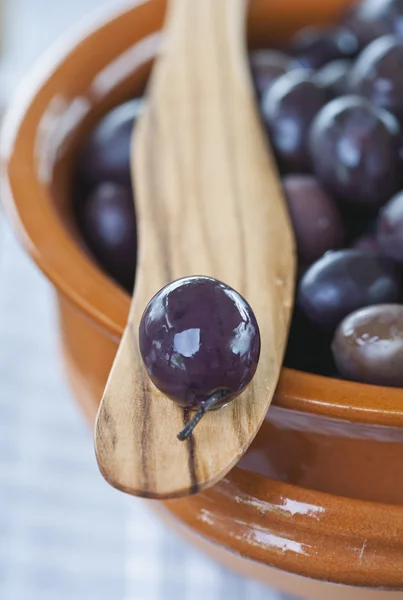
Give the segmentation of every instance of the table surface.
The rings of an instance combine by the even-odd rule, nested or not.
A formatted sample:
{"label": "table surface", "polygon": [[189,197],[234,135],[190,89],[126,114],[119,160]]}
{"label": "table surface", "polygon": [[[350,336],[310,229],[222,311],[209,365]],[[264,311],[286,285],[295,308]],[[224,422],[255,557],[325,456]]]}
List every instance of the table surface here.
{"label": "table surface", "polygon": [[[227,599],[280,600],[280,595],[260,585],[240,578],[207,559],[166,529],[150,514],[146,503],[122,495],[108,486],[99,474],[95,461],[91,434],[83,420],[65,383],[58,355],[56,317],[51,287],[20,248],[3,216],[0,216],[0,561],[0,599],[5,600],[210,600]],[[97,0],[72,0],[52,5],[49,0],[4,0],[3,60],[0,66],[1,100],[7,102],[19,81],[35,60],[58,35],[101,2]]]}

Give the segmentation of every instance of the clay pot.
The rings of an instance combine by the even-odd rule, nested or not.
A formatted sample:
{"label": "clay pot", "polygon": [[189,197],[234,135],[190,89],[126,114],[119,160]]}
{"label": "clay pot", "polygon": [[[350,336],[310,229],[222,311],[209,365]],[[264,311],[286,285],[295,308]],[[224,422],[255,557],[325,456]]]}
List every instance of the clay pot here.
{"label": "clay pot", "polygon": [[[212,555],[241,572],[266,581],[290,593],[310,598],[360,598],[403,597],[397,590],[403,589],[403,392],[328,379],[285,369],[266,421],[245,458],[223,481],[204,494],[155,506],[161,514]],[[72,167],[78,145],[96,120],[111,107],[142,91],[160,42],[165,3],[159,0],[137,1],[126,3],[119,13],[100,15],[53,46],[22,86],[9,111],[2,137],[3,175],[3,197],[24,245],[55,286],[64,360],[69,381],[90,423],[94,421],[97,407],[128,313],[130,298],[92,262],[80,240],[73,218],[71,193]],[[331,22],[348,0],[281,0],[253,0],[249,17],[249,38],[252,46],[280,41],[305,24]],[[323,582],[345,584],[337,587]]]}

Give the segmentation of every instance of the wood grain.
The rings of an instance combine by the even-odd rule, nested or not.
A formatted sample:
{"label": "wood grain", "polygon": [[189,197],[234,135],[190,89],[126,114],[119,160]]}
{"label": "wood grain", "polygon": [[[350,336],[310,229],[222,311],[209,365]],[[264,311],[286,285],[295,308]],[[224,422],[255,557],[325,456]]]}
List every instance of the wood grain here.
{"label": "wood grain", "polygon": [[[294,290],[295,266],[294,240],[278,177],[260,122],[248,67],[244,35],[245,0],[171,0],[167,21],[167,39],[163,54],[155,66],[148,92],[147,108],[137,126],[133,149],[133,162],[139,241],[136,287],[128,323],[107,384],[98,415],[95,434],[96,453],[101,472],[112,485],[131,494],[152,498],[169,498],[193,493],[215,483],[227,473],[247,449],[264,419],[278,380],[287,336]],[[248,300],[256,314],[261,331],[262,345],[260,362],[253,382],[241,396],[221,410],[208,413],[186,442],[177,441],[176,435],[186,422],[187,414],[155,389],[143,369],[138,348],[138,326],[143,311],[150,298],[168,282],[185,275],[210,275],[232,286]]]}

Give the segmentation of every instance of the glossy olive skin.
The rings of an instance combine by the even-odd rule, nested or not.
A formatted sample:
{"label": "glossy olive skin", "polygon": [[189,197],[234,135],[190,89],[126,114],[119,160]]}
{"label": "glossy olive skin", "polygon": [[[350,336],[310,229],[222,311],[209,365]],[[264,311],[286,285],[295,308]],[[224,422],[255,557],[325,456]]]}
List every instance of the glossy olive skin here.
{"label": "glossy olive skin", "polygon": [[351,60],[343,59],[339,59],[328,63],[316,72],[313,76],[314,81],[321,87],[327,89],[329,100],[347,94],[349,91],[349,76],[353,63]]}
{"label": "glossy olive skin", "polygon": [[358,43],[354,35],[351,31],[340,29],[331,30],[314,27],[306,27],[295,34],[291,42],[291,53],[294,57],[296,63],[304,68],[317,69],[330,61],[345,58],[351,58],[355,56],[358,50]]}
{"label": "glossy olive skin", "polygon": [[310,264],[322,256],[326,251],[338,248],[342,245],[344,237],[343,223],[336,204],[330,196],[313,176],[301,174],[291,174],[284,177],[283,186],[297,244],[298,256],[301,263]]}
{"label": "glossy olive skin", "polygon": [[264,95],[261,103],[262,116],[281,166],[286,171],[306,171],[310,169],[310,158],[307,149],[307,141],[309,129],[312,121],[319,110],[327,101],[327,92],[313,81],[310,73],[303,69],[299,69],[288,73],[278,78]]}
{"label": "glossy olive skin", "polygon": [[130,168],[130,148],[134,124],[142,109],[143,105],[141,100],[134,99],[116,107],[100,120],[88,137],[78,157],[78,176],[80,184],[84,190],[90,191],[96,186],[106,181],[118,183],[127,187],[131,187]]}
{"label": "glossy olive skin", "polygon": [[254,51],[250,55],[250,65],[253,78],[258,95],[262,95],[278,77],[288,72],[291,67],[291,58],[286,54],[280,51],[264,49]]}
{"label": "glossy olive skin", "polygon": [[401,283],[399,274],[394,265],[378,256],[361,250],[351,249],[340,250],[328,252],[305,272],[299,284],[297,298],[298,306],[310,321],[317,325],[329,330],[335,328],[345,316],[357,309],[375,304],[392,303],[399,301],[401,297]]}
{"label": "glossy olive skin", "polygon": [[352,95],[338,98],[328,103],[315,117],[310,132],[309,144],[314,172],[322,183],[334,196],[350,203],[373,209],[382,205],[399,189],[402,179],[401,159],[399,155],[401,143],[401,130],[397,119],[388,111],[373,106],[365,99]]}
{"label": "glossy olive skin", "polygon": [[377,242],[382,253],[386,256],[400,263],[403,263],[403,191],[394,196],[381,210],[378,218],[377,237]]}
{"label": "glossy olive skin", "polygon": [[393,35],[388,35],[377,39],[364,49],[351,70],[349,78],[349,84],[351,91],[368,99],[375,105],[386,109],[395,114],[399,120],[403,120],[403,79],[402,75],[403,55],[403,40]]}
{"label": "glossy olive skin", "polygon": [[208,277],[187,277],[168,284],[154,296],[146,308],[140,323],[139,336],[140,351],[148,374],[158,389],[181,406],[191,408],[198,408],[210,395],[219,390],[225,390],[229,393],[221,403],[224,404],[238,396],[250,382],[256,370],[260,353],[260,336],[258,324],[250,306],[236,291],[221,282]]}
{"label": "glossy olive skin", "polygon": [[106,182],[95,188],[83,202],[79,209],[78,219],[80,228],[88,246],[95,257],[115,280],[131,293],[133,289],[135,275],[137,244],[135,211],[131,192],[126,187],[110,182]]}
{"label": "glossy olive skin", "polygon": [[389,386],[403,387],[403,305],[393,304],[368,307],[357,311],[347,316],[340,324],[335,334],[332,344],[332,352],[338,369],[341,375],[347,379],[365,383]]}

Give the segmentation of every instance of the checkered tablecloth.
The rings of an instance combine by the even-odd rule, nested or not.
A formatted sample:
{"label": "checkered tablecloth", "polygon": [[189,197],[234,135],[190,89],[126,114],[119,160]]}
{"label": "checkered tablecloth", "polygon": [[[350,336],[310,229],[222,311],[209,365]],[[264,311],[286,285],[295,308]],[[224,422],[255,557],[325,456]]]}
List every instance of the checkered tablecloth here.
{"label": "checkered tablecloth", "polygon": [[[239,578],[203,556],[162,526],[142,501],[123,496],[108,486],[99,474],[95,462],[91,433],[84,422],[64,381],[58,354],[57,326],[51,287],[19,247],[4,218],[0,215],[0,600],[219,600],[229,598],[233,600],[279,600],[279,596],[265,587]],[[88,10],[99,4],[98,0],[70,0],[50,5],[50,0],[10,0],[6,6],[5,52],[0,78],[3,82],[2,95],[7,97],[38,54],[62,31]]]}

